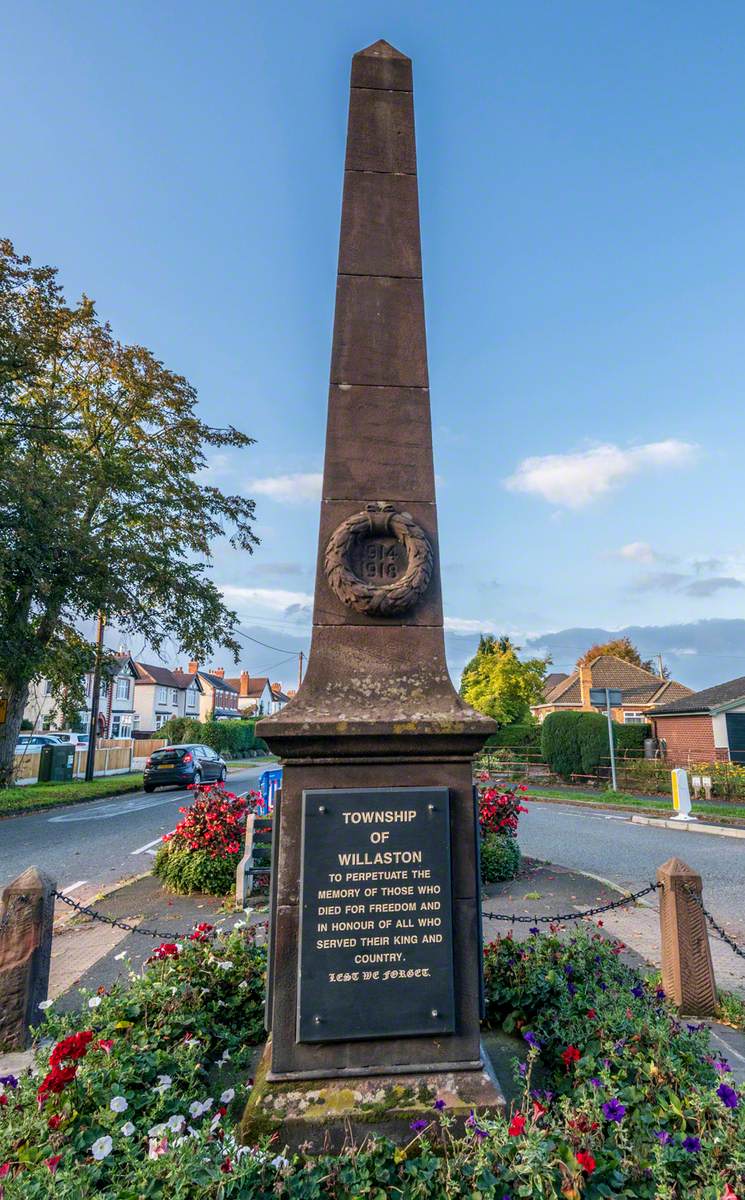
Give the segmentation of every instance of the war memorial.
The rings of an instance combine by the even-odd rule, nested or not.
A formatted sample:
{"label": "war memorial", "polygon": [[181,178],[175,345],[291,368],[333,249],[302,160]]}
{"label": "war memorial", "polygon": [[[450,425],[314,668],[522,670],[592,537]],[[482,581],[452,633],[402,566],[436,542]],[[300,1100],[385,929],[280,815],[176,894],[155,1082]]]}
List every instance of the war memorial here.
{"label": "war memorial", "polygon": [[445,1095],[456,1118],[504,1104],[480,1045],[481,962],[478,836],[471,760],[495,727],[490,719],[465,705],[452,686],[445,660],[421,261],[411,60],[382,40],[353,56],[311,653],[306,679],[291,705],[259,726],[264,737],[283,762],[283,785],[276,820],[267,1011],[268,1046],[244,1122],[246,1135],[261,1127],[262,1114],[283,1115],[283,1136],[290,1144],[339,1142],[348,1128],[407,1136],[413,1096]]}

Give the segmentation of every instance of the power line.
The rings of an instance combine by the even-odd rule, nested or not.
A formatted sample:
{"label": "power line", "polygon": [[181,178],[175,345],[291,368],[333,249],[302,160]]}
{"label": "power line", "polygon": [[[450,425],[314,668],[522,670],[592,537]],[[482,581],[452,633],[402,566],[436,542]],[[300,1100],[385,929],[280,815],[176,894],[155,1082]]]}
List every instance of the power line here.
{"label": "power line", "polygon": [[274,651],[284,653],[296,658],[300,651],[289,650],[289,648],[280,648],[261,641],[245,633],[241,629],[236,629],[235,632],[240,636],[249,641]]}

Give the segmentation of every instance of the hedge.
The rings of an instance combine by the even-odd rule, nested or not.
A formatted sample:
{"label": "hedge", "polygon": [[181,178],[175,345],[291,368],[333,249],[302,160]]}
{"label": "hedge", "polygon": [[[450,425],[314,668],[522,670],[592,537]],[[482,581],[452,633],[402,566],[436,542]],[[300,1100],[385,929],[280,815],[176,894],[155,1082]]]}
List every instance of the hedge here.
{"label": "hedge", "polygon": [[529,751],[539,752],[541,745],[541,726],[536,723],[517,723],[503,726],[486,741],[485,750],[497,748],[519,749]]}
{"label": "hedge", "polygon": [[[609,762],[607,719],[603,713],[571,711],[551,714],[542,723],[540,748],[544,758],[554,772],[566,778],[576,775],[591,775],[597,773],[600,765]],[[613,728],[616,751],[619,755],[626,751],[642,753],[644,740],[649,734],[649,726],[645,724],[623,725],[613,722]]]}
{"label": "hedge", "polygon": [[220,721],[210,720],[203,722],[192,718],[176,717],[164,724],[157,734],[173,744],[194,742],[208,746],[221,754],[231,757],[247,757],[251,752],[268,753],[268,748],[264,740],[255,735],[255,720],[226,720]]}

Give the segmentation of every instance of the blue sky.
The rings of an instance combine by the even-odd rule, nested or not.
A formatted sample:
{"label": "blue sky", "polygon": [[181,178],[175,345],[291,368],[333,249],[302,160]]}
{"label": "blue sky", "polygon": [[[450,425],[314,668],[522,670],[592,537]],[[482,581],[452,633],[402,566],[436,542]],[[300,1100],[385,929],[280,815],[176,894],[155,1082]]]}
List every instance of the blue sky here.
{"label": "blue sky", "polygon": [[[213,479],[257,497],[260,547],[253,559],[218,549],[213,573],[249,630],[273,632],[272,645],[294,647],[305,639],[316,542],[350,60],[355,51],[382,36],[413,57],[428,334],[445,603],[454,671],[481,629],[510,632],[525,644],[555,630],[652,626],[656,632],[687,627],[696,686],[745,672],[745,625],[732,624],[726,650],[712,651],[695,622],[741,617],[745,595],[745,539],[740,518],[745,419],[742,346],[745,305],[745,154],[743,147],[745,8],[729,3],[341,3],[32,3],[5,8],[0,104],[5,115],[1,227],[21,251],[57,266],[69,295],[87,291],[122,339],[144,343],[197,386],[205,418],[242,427],[258,440],[253,449],[214,460]],[[273,665],[264,650],[246,660],[252,670]],[[555,665],[577,656],[567,645]]]}

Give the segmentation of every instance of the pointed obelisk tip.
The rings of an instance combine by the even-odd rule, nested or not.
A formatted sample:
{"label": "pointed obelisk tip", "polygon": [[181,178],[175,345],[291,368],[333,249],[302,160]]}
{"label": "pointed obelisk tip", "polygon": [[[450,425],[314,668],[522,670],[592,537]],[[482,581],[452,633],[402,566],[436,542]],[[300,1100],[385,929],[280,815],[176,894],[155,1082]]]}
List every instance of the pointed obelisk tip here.
{"label": "pointed obelisk tip", "polygon": [[392,90],[411,91],[413,87],[411,60],[385,40],[381,39],[371,45],[357,52],[353,57],[351,83],[352,87]]}

